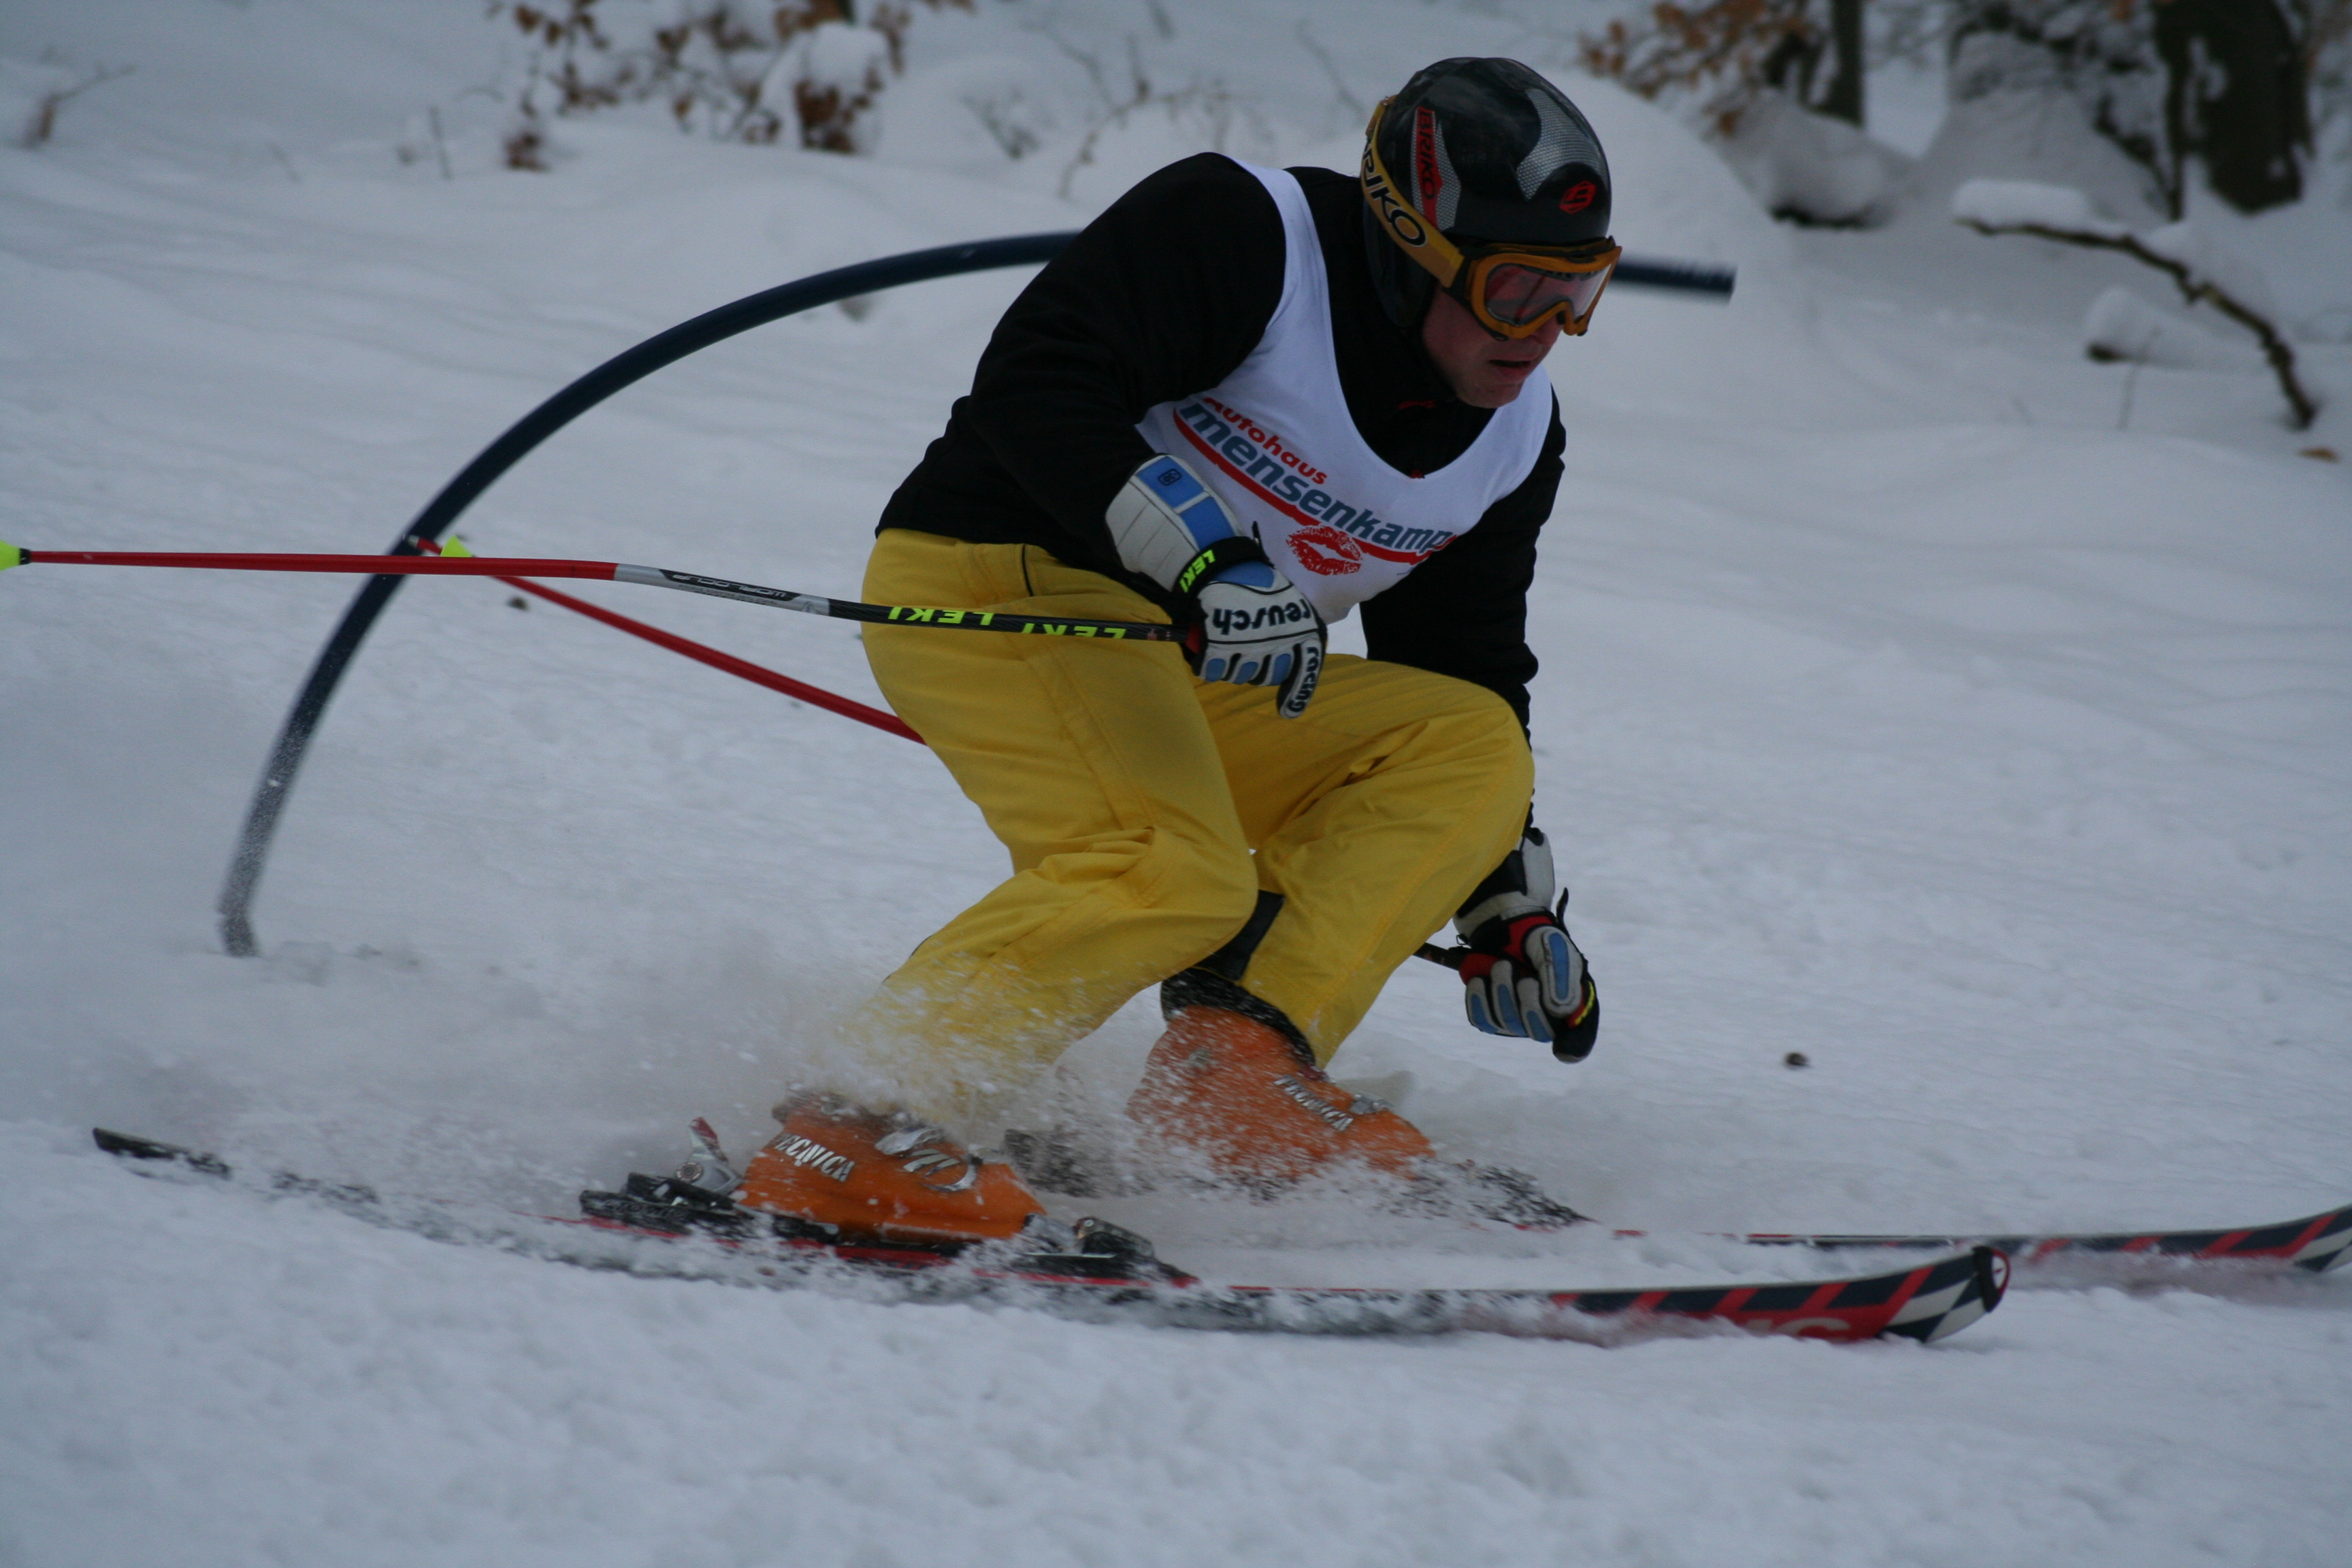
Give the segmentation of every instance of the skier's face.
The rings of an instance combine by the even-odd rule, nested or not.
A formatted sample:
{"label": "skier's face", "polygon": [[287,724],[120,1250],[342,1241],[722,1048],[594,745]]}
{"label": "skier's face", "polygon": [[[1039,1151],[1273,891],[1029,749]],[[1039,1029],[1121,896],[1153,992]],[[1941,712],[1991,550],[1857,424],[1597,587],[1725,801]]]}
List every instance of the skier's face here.
{"label": "skier's face", "polygon": [[1528,337],[1500,341],[1487,334],[1465,307],[1441,290],[1433,295],[1421,334],[1425,352],[1461,401],[1474,407],[1499,408],[1512,402],[1561,335],[1556,318]]}

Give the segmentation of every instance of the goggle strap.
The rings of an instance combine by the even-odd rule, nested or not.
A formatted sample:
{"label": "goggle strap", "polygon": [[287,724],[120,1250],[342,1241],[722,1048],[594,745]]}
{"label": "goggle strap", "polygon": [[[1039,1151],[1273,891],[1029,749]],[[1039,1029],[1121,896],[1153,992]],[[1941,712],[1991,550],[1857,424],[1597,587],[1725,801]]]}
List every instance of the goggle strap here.
{"label": "goggle strap", "polygon": [[1444,288],[1451,289],[1463,271],[1465,255],[1409,201],[1386,169],[1377,152],[1378,132],[1391,99],[1383,99],[1375,108],[1367,129],[1364,159],[1359,180],[1369,205],[1400,247]]}

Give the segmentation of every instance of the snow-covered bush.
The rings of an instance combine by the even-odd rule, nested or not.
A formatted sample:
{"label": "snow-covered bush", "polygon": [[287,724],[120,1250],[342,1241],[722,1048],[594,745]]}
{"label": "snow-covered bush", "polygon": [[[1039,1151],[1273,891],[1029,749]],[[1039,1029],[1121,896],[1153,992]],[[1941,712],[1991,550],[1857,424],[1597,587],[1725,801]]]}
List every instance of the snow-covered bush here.
{"label": "snow-covered bush", "polygon": [[[905,38],[913,16],[909,5],[883,0],[865,11],[853,0],[499,0],[492,13],[509,18],[527,37],[531,51],[527,79],[518,100],[519,122],[506,140],[507,162],[515,168],[544,168],[543,118],[646,101],[665,103],[679,128],[721,140],[766,145],[782,138],[789,111],[801,147],[849,153],[862,150],[865,118],[890,78],[903,72]],[[970,8],[970,0],[920,0],[927,8]]]}
{"label": "snow-covered bush", "polygon": [[1719,151],[1761,203],[1774,216],[1804,224],[1853,227],[1874,227],[1891,216],[1895,194],[1912,161],[1843,121],[1806,110],[1788,95],[1769,91],[1759,96],[1717,139]]}
{"label": "snow-covered bush", "polygon": [[2165,71],[2155,47],[2151,7],[2128,0],[1958,0],[1948,26],[1948,98],[1957,106],[2018,96],[2066,102],[2081,113],[2083,125],[2120,150],[2141,172],[2149,205],[2166,213],[2178,212],[2178,193],[2164,154]]}
{"label": "snow-covered bush", "polygon": [[[2345,40],[2352,32],[2352,0],[1881,0],[1873,8],[1876,56],[1916,58],[1932,47],[1946,52],[1954,115],[2024,121],[2106,142],[2129,161],[2152,208],[2178,219],[2192,168],[2227,202],[2248,213],[2300,199],[2314,124],[2343,95]],[[1855,136],[1813,131],[1787,110],[1864,126],[1860,0],[1711,0],[1699,5],[1657,3],[1581,40],[1585,67],[1644,96],[1694,106],[1772,211],[1801,221],[1861,222],[1880,201],[1856,201],[1853,188],[1873,161]],[[2326,95],[2315,116],[2312,89]]]}
{"label": "snow-covered bush", "polygon": [[1646,100],[1690,94],[1715,132],[1728,134],[1764,92],[1774,92],[1859,127],[1864,120],[1860,0],[1712,0],[1695,6],[1658,2],[1638,18],[1612,20],[1601,32],[1580,38],[1580,60],[1591,73],[1615,80]]}
{"label": "snow-covered bush", "polygon": [[1802,223],[1868,227],[1885,220],[1908,161],[1863,132],[1864,58],[1861,0],[1710,0],[1703,5],[1655,3],[1638,19],[1618,19],[1580,41],[1582,64],[1594,74],[1618,81],[1643,98],[1680,103],[1696,113],[1749,189],[1773,216]]}
{"label": "snow-covered bush", "polygon": [[2192,163],[2201,163],[2210,187],[2230,204],[2249,212],[2298,200],[2303,193],[2301,157],[2312,148],[2309,95],[2313,45],[2341,20],[2339,0],[1953,0],[1950,89],[1955,102],[2013,92],[2056,94],[2077,104],[2092,127],[2143,169],[2158,209],[2179,217]]}

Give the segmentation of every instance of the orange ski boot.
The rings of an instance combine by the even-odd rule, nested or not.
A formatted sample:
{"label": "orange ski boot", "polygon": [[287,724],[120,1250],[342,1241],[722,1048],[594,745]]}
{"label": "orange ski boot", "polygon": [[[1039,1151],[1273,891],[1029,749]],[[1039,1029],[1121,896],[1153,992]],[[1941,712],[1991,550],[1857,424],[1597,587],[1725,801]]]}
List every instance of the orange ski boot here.
{"label": "orange ski boot", "polygon": [[985,1160],[908,1112],[870,1112],[835,1096],[811,1094],[785,1101],[772,1111],[782,1130],[752,1157],[735,1197],[745,1207],[788,1215],[845,1240],[889,1242],[935,1247],[1008,1239],[1045,1208],[1010,1165]]}
{"label": "orange ski boot", "polygon": [[1263,1189],[1292,1184],[1318,1172],[1351,1163],[1401,1176],[1412,1176],[1435,1153],[1427,1137],[1383,1102],[1346,1091],[1331,1081],[1284,1032],[1222,1006],[1192,1005],[1178,1009],[1149,1058],[1141,1083],[1128,1102],[1128,1114],[1139,1124],[1147,1151],[1204,1161],[1215,1175]]}

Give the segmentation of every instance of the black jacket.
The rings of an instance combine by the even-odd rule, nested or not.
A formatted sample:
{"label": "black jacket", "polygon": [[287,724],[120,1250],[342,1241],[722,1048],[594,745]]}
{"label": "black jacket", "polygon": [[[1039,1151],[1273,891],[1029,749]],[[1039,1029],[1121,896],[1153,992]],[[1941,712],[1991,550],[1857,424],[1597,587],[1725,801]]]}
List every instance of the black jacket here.
{"label": "black jacket", "polygon": [[[1005,313],[979,363],[971,392],[954,405],[947,428],[887,505],[879,523],[974,542],[1035,544],[1065,562],[1127,582],[1164,605],[1168,595],[1121,568],[1103,518],[1113,495],[1151,450],[1133,426],[1151,406],[1220,384],[1260,342],[1279,298],[1286,250],[1280,212],[1257,179],[1225,157],[1204,153],[1162,169],[1126,193],[1037,276]],[[1525,640],[1526,595],[1532,581],[1538,533],[1554,504],[1565,438],[1555,406],[1549,435],[1529,475],[1462,537],[1360,607],[1370,656],[1455,677],[1496,690],[1527,721],[1527,686],[1538,665]],[[1477,439],[1491,414],[1455,400],[1412,335],[1392,324],[1373,291],[1356,180],[1327,170],[1299,168],[1328,275],[1339,374],[1352,420],[1378,456],[1410,475],[1443,468]]]}

